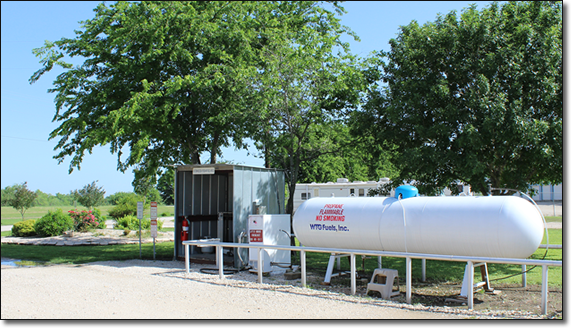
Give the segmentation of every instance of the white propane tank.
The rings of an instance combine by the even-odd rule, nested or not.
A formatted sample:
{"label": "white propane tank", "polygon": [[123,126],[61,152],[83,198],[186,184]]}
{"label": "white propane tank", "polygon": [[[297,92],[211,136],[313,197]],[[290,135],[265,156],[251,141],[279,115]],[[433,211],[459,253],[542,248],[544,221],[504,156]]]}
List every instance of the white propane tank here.
{"label": "white propane tank", "polygon": [[544,227],[541,215],[535,206],[524,199],[514,196],[484,196],[482,197],[414,197],[403,199],[380,197],[313,198],[304,202],[296,211],[293,220],[293,227],[296,237],[303,246],[314,247],[354,249],[481,257],[526,258],[533,254],[539,246],[543,237]]}

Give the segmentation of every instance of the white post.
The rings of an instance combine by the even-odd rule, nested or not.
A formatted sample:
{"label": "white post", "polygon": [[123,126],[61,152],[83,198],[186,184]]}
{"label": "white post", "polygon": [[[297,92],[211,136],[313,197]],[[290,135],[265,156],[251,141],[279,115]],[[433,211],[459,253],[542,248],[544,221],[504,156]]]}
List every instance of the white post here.
{"label": "white post", "polygon": [[522,287],[526,287],[527,286],[526,271],[527,271],[526,269],[526,265],[524,265],[526,264],[522,265]]}
{"label": "white post", "polygon": [[301,282],[303,287],[306,287],[307,283],[306,278],[306,252],[303,250],[301,250],[300,253],[301,271]]}
{"label": "white post", "polygon": [[262,254],[263,256],[262,249],[260,248],[257,249],[258,255],[258,282],[261,283],[262,283],[263,267],[263,261]]}
{"label": "white post", "polygon": [[355,295],[356,293],[356,258],[354,253],[352,253],[350,254],[351,274],[351,291],[352,295]]}
{"label": "white post", "polygon": [[547,308],[548,288],[548,269],[547,265],[542,265],[542,290],[541,311],[544,316],[545,315],[547,314]]}
{"label": "white post", "polygon": [[381,269],[382,267],[382,256],[378,256],[378,268]]}
{"label": "white post", "polygon": [[467,282],[468,288],[468,297],[467,295],[468,301],[468,308],[469,310],[473,310],[473,287],[474,283],[473,279],[474,269],[472,260],[467,262],[468,272],[468,284]]}
{"label": "white post", "polygon": [[218,265],[219,273],[219,278],[222,279],[224,278],[223,265],[223,250],[222,246],[216,246],[216,253]]}
{"label": "white post", "polygon": [[185,253],[185,263],[186,273],[189,274],[189,245],[187,244],[184,245]]}
{"label": "white post", "polygon": [[410,257],[406,257],[406,300],[408,304],[411,304],[411,300],[412,280],[412,260]]}

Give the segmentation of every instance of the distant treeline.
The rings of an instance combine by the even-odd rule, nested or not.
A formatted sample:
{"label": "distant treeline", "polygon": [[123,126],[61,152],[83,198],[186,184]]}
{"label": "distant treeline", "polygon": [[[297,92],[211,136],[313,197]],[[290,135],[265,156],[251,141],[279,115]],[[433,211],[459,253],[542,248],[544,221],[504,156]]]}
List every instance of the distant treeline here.
{"label": "distant treeline", "polygon": [[[35,192],[37,196],[33,203],[33,206],[74,206],[75,199],[71,192],[68,194],[56,193],[56,195],[45,193],[38,189]],[[128,194],[136,194],[132,192],[118,192],[111,195],[107,196],[101,204],[97,206],[116,205],[116,200]],[[8,202],[13,196],[13,186],[9,186],[1,189],[1,206],[10,206]],[[156,201],[160,204],[164,204],[158,192],[151,192],[149,196],[149,201]]]}

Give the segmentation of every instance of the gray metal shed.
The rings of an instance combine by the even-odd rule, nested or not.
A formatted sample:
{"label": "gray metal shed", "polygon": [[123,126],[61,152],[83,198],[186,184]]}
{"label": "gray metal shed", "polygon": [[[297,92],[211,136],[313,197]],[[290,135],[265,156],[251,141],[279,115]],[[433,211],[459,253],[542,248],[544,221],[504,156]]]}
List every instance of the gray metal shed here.
{"label": "gray metal shed", "polygon": [[[249,214],[285,214],[285,178],[282,170],[226,164],[212,164],[210,165],[182,165],[176,167],[174,199],[175,207],[175,242],[174,253],[175,259],[184,260],[184,248],[181,243],[182,220],[186,219],[190,222],[189,233],[189,239],[221,238],[222,242],[239,242],[240,233],[247,231],[248,218]],[[190,246],[190,261],[197,263],[215,263],[214,254],[195,246]],[[240,268],[241,262],[235,249],[230,248],[225,251],[224,264]],[[240,255],[246,264],[248,260],[248,253],[246,249],[241,249]]]}

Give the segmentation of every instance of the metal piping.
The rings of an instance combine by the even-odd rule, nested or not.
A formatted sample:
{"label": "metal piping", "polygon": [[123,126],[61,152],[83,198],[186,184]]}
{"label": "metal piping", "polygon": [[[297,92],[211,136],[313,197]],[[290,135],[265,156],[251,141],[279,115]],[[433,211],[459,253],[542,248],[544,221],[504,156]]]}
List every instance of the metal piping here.
{"label": "metal piping", "polygon": [[[410,294],[412,289],[412,265],[411,260],[415,258],[436,260],[457,261],[470,261],[469,265],[475,263],[481,262],[507,264],[519,264],[540,265],[543,267],[542,292],[542,314],[546,314],[547,310],[547,280],[548,266],[562,266],[562,261],[542,260],[535,260],[508,258],[479,257],[431,254],[415,253],[407,253],[387,251],[371,251],[352,249],[319,248],[315,247],[284,246],[277,245],[264,245],[244,244],[243,248],[257,248],[259,255],[262,248],[273,249],[293,250],[301,252],[301,262],[302,286],[306,287],[306,251],[326,253],[332,252],[356,255],[386,256],[395,257],[406,258],[407,266],[407,303],[411,302]],[[185,255],[186,274],[190,272],[188,249],[190,245],[208,245],[217,246],[217,250],[221,251],[222,247],[240,247],[235,243],[225,243],[203,242],[197,240],[183,241],[183,244],[186,250]],[[258,282],[262,284],[262,270],[258,270]],[[473,289],[469,288],[468,297],[473,299]],[[222,264],[219,262],[220,274],[221,278],[223,278]],[[354,273],[351,277],[352,281],[356,279]],[[260,268],[263,260],[260,256]],[[473,300],[471,306],[469,309],[473,310]]]}

